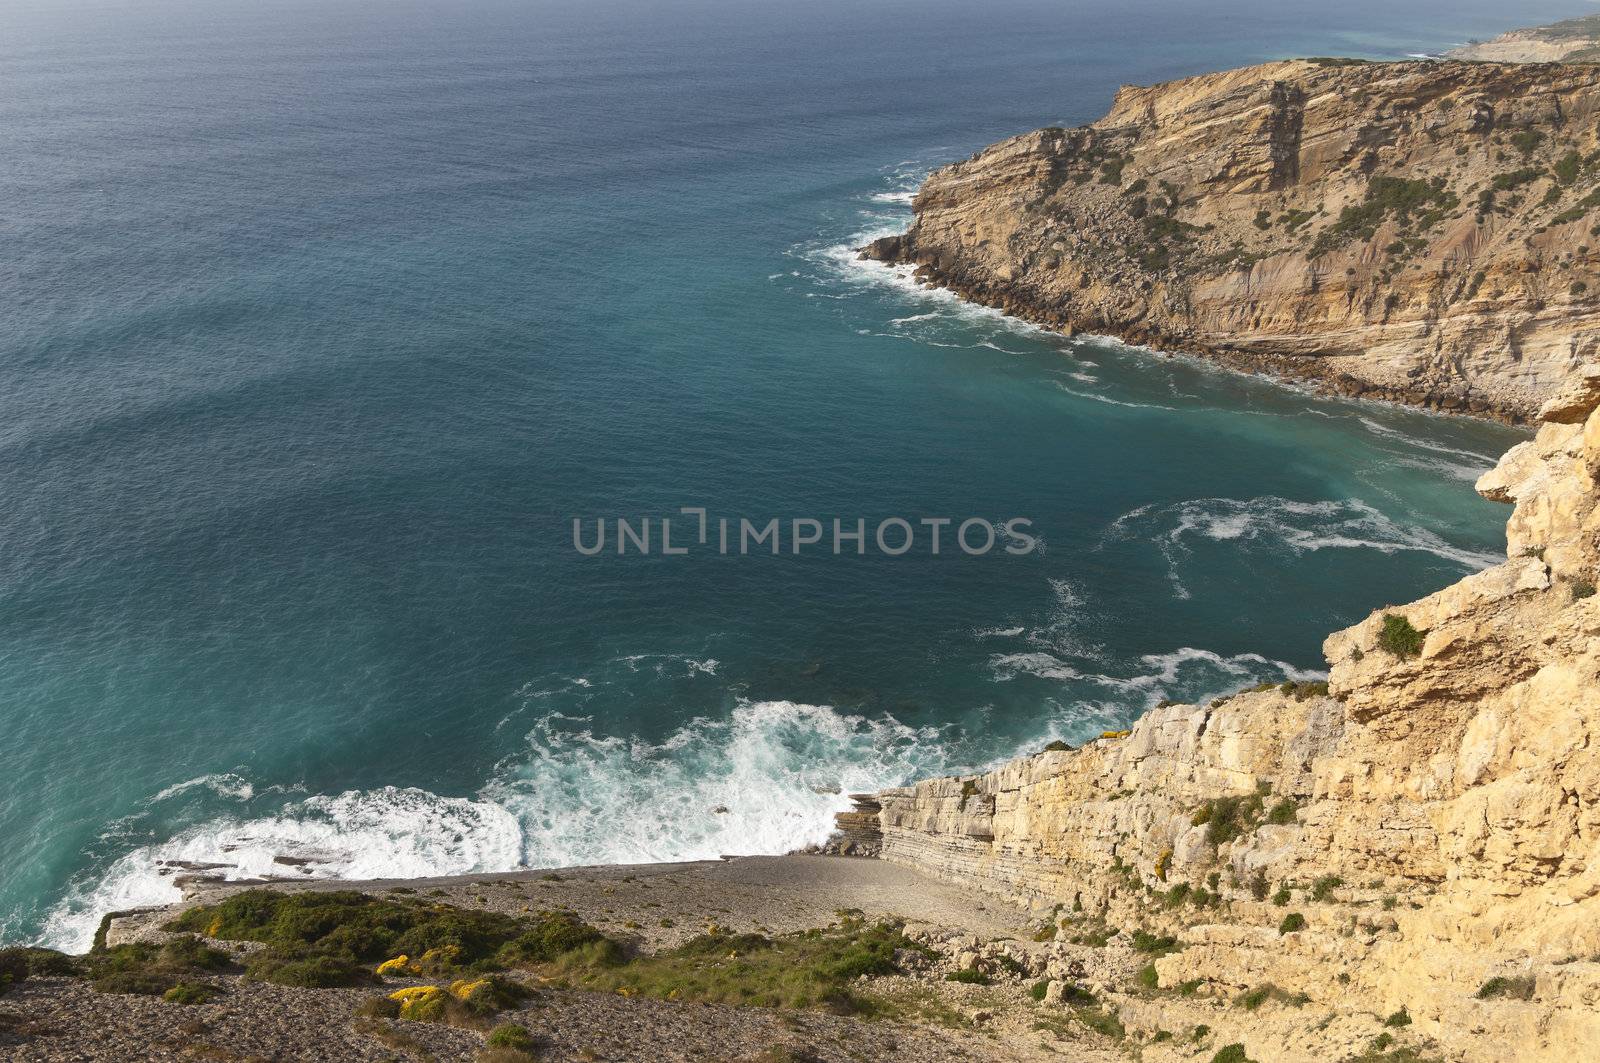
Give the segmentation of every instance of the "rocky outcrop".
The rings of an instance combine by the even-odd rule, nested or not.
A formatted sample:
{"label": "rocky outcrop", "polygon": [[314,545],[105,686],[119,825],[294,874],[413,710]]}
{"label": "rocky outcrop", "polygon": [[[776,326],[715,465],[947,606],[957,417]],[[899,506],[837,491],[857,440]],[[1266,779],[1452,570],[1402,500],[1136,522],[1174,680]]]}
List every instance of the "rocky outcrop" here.
{"label": "rocky outcrop", "polygon": [[1514,448],[1478,483],[1481,494],[1516,506],[1508,525],[1508,560],[1417,602],[1389,607],[1325,640],[1329,682],[1252,690],[1203,705],[1169,705],[1149,711],[1126,735],[1108,735],[1079,749],[1046,751],[982,775],[930,780],[879,794],[882,858],[1033,905],[1061,921],[1056,940],[1084,940],[1086,926],[1172,935],[1179,950],[1154,960],[1151,991],[1124,1007],[1124,1019],[1173,1031],[1205,1000],[1239,1001],[1252,989],[1291,1003],[1246,1014],[1236,1007],[1216,1010],[1257,1061],[1342,1058],[1335,1016],[1404,1016],[1407,1036],[1425,1038],[1443,1058],[1486,1061],[1600,1059],[1600,594],[1600,366],[1569,373],[1568,387],[1548,400],[1537,437]]}
{"label": "rocky outcrop", "polygon": [[1600,16],[1589,15],[1567,20],[1544,26],[1514,30],[1483,42],[1475,42],[1448,52],[1449,58],[1478,61],[1526,63],[1571,62],[1593,62],[1600,58]]}
{"label": "rocky outcrop", "polygon": [[915,219],[907,233],[875,241],[864,255],[914,268],[922,279],[1051,328],[1109,334],[1166,349],[1201,353],[1237,367],[1323,381],[1337,391],[1518,420],[1526,418],[1600,349],[1600,103],[1600,67],[1308,60],[1277,63],[1119,91],[1108,116],[1087,127],[1042,129],[1000,143],[932,174],[915,200]]}

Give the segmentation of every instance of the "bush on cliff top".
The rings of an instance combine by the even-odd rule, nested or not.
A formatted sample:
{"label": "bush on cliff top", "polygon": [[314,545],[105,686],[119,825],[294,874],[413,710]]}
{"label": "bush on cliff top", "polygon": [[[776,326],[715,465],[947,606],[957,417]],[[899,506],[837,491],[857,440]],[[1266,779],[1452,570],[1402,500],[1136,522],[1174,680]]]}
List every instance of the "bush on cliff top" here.
{"label": "bush on cliff top", "polygon": [[250,889],[216,904],[189,909],[168,928],[198,932],[214,938],[263,942],[269,947],[253,957],[247,974],[261,980],[306,987],[349,985],[371,980],[373,966],[401,955],[420,958],[406,965],[421,973],[442,975],[465,971],[488,971],[514,965],[548,962],[576,948],[605,940],[599,932],[568,911],[545,911],[524,919],[496,912],[466,910],[449,905],[376,898],[353,891],[290,893]]}
{"label": "bush on cliff top", "polygon": [[173,937],[164,943],[136,942],[94,950],[84,958],[84,972],[97,992],[161,996],[201,974],[225,969],[233,965],[229,954],[211,948],[192,936]]}
{"label": "bush on cliff top", "polygon": [[770,937],[754,934],[731,935],[723,933],[701,935],[676,948],[622,962],[619,957],[598,955],[590,947],[567,954],[553,966],[579,988],[664,999],[775,1007],[808,1007],[824,1005],[849,1011],[859,1004],[848,989],[858,978],[898,973],[896,953],[901,950],[927,951],[903,936],[898,925],[849,920],[836,926]]}
{"label": "bush on cliff top", "polygon": [[1382,627],[1378,639],[1379,646],[1396,657],[1405,658],[1414,658],[1420,654],[1424,640],[1423,634],[1414,627],[1406,617],[1398,614],[1386,613],[1382,619]]}

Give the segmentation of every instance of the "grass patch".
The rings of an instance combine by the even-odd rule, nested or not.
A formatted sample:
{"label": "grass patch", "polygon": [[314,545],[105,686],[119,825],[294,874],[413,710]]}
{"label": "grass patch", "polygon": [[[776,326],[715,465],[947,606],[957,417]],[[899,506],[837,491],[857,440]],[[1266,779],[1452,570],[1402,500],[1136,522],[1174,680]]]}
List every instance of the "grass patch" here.
{"label": "grass patch", "polygon": [[978,970],[969,968],[948,973],[945,977],[945,981],[967,984],[982,985],[989,985],[992,981],[989,976]]}

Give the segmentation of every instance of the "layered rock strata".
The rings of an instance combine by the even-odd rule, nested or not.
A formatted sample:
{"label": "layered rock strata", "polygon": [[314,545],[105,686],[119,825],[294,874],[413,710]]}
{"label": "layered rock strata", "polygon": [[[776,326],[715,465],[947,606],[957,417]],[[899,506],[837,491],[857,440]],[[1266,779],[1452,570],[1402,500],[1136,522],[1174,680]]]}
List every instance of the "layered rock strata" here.
{"label": "layered rock strata", "polygon": [[1011,138],[932,174],[916,197],[910,230],[869,244],[865,256],[914,267],[923,280],[1054,329],[1108,334],[1167,350],[1201,353],[1230,365],[1323,381],[1336,391],[1523,421],[1580,366],[1596,357],[1600,331],[1600,67],[1304,59],[1119,90],[1109,114],[1089,127],[1043,129]]}

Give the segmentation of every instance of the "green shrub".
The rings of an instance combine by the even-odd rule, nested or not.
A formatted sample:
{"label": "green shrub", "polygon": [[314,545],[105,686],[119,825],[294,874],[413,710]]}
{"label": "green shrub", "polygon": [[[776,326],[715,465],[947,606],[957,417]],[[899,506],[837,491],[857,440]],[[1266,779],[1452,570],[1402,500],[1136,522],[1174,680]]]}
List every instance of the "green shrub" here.
{"label": "green shrub", "polygon": [[228,954],[213,949],[192,937],[174,937],[162,943],[137,942],[93,950],[84,960],[84,972],[97,992],[160,996],[196,974],[218,971],[230,966],[232,961]]}
{"label": "green shrub", "polygon": [[521,1025],[508,1023],[496,1026],[489,1033],[486,1039],[486,1045],[493,1048],[507,1048],[527,1052],[533,1051],[537,1044],[528,1029]]}
{"label": "green shrub", "polygon": [[352,891],[289,893],[261,889],[240,892],[216,904],[184,911],[168,928],[199,932],[213,938],[263,942],[268,946],[250,958],[248,977],[280,984],[315,988],[357,985],[371,980],[374,965],[401,955],[412,957],[412,967],[434,977],[492,970],[510,965],[546,963],[582,946],[617,946],[569,911],[546,911],[520,918],[496,912],[467,910],[450,905],[375,897]]}
{"label": "green shrub", "polygon": [[1067,743],[1060,740],[1054,740],[1046,745],[1041,752],[1069,751],[1073,748]]}
{"label": "green shrub", "polygon": [[963,969],[948,973],[945,977],[945,981],[968,984],[983,985],[991,985],[991,979],[984,973],[976,969]]}
{"label": "green shrub", "polygon": [[1397,1028],[1407,1026],[1412,1023],[1412,1019],[1403,1007],[1387,1017],[1384,1021],[1385,1027]]}
{"label": "green shrub", "polygon": [[1145,989],[1153,990],[1159,988],[1159,975],[1153,963],[1147,965],[1139,970],[1136,975],[1136,982]]}
{"label": "green shrub", "polygon": [[1414,658],[1420,654],[1424,640],[1424,635],[1414,627],[1407,618],[1398,614],[1385,613],[1382,620],[1382,627],[1378,640],[1379,646],[1393,655],[1402,658]]}
{"label": "green shrub", "polygon": [[1029,988],[1029,997],[1036,1002],[1042,1002],[1045,998],[1049,983],[1049,979],[1044,979],[1036,982]]}
{"label": "green shrub", "polygon": [[840,926],[763,938],[758,935],[707,934],[676,948],[626,959],[605,948],[610,942],[594,943],[563,955],[552,967],[579,987],[604,992],[624,992],[653,997],[728,1004],[774,1007],[850,1006],[850,986],[859,979],[897,973],[896,951],[911,950],[928,954],[928,950],[904,937],[898,925],[851,920]]}
{"label": "green shrub", "polygon": [[1499,998],[1525,1000],[1531,999],[1535,989],[1535,979],[1530,976],[1514,977],[1494,976],[1482,985],[1475,995],[1480,999],[1495,999]]}
{"label": "green shrub", "polygon": [[25,957],[17,954],[16,950],[8,949],[0,953],[0,995],[7,993],[12,986],[29,978],[29,964]]}
{"label": "green shrub", "polygon": [[1304,916],[1300,913],[1289,913],[1280,924],[1279,931],[1280,935],[1284,935],[1302,930],[1307,925]]}
{"label": "green shrub", "polygon": [[1285,885],[1280,887],[1273,896],[1272,903],[1276,906],[1282,907],[1287,905],[1293,897],[1289,886]]}
{"label": "green shrub", "polygon": [[1116,1012],[1109,1009],[1083,1007],[1074,1010],[1074,1017],[1086,1027],[1103,1036],[1120,1041],[1126,1036],[1126,1031]]}
{"label": "green shrub", "polygon": [[1211,1063],[1253,1063],[1247,1056],[1242,1043],[1234,1043],[1223,1047],[1213,1055]]}
{"label": "green shrub", "polygon": [[1395,216],[1402,229],[1412,223],[1414,214],[1420,216],[1417,220],[1424,229],[1430,228],[1459,204],[1458,197],[1447,188],[1442,178],[1427,180],[1377,176],[1370,179],[1364,202],[1345,206],[1337,219],[1320,233],[1308,252],[1311,258],[1321,257],[1343,246],[1353,239],[1370,240],[1388,217]]}
{"label": "green shrub", "polygon": [[1596,586],[1593,582],[1586,580],[1575,580],[1571,586],[1571,595],[1573,600],[1580,600],[1589,598],[1594,596],[1596,592]]}
{"label": "green shrub", "polygon": [[1139,930],[1134,933],[1131,940],[1133,949],[1138,952],[1150,954],[1164,955],[1180,950],[1173,936],[1158,936]]}
{"label": "green shrub", "polygon": [[275,949],[266,949],[252,957],[246,967],[246,977],[251,980],[301,988],[328,988],[356,986],[372,982],[375,977],[369,968],[338,957],[326,955],[294,955]]}
{"label": "green shrub", "polygon": [[80,965],[75,958],[52,949],[34,946],[18,946],[0,949],[0,985],[5,984],[8,974],[13,982],[19,982],[29,977],[71,976],[80,973]]}
{"label": "green shrub", "polygon": [[206,1003],[222,994],[222,989],[206,983],[181,982],[166,991],[163,995],[163,1001],[189,1005]]}
{"label": "green shrub", "polygon": [[1296,823],[1297,818],[1297,804],[1293,799],[1283,798],[1274,805],[1267,816],[1267,822],[1276,825],[1284,825]]}
{"label": "green shrub", "polygon": [[386,995],[376,995],[365,998],[356,1008],[356,1015],[368,1018],[398,1018],[401,1010],[400,1002]]}
{"label": "green shrub", "polygon": [[1243,796],[1233,796],[1215,799],[1202,808],[1194,817],[1195,825],[1205,824],[1207,828],[1206,835],[1209,843],[1219,845],[1232,841],[1255,828],[1261,819],[1263,808],[1262,795],[1258,794]]}
{"label": "green shrub", "polygon": [[1316,902],[1324,902],[1331,894],[1332,890],[1344,884],[1341,877],[1332,874],[1321,876],[1314,881],[1311,891],[1311,899]]}

